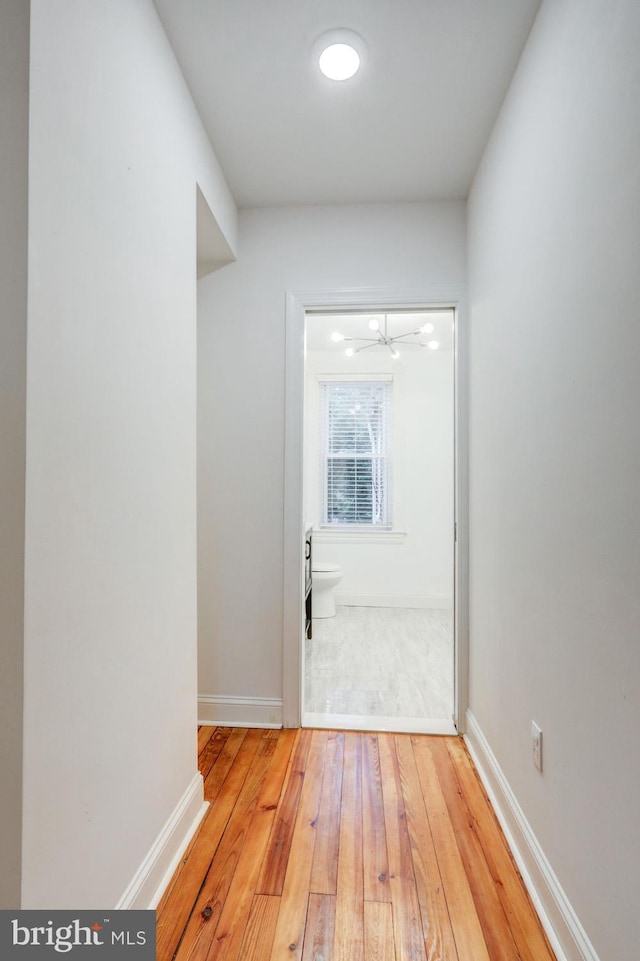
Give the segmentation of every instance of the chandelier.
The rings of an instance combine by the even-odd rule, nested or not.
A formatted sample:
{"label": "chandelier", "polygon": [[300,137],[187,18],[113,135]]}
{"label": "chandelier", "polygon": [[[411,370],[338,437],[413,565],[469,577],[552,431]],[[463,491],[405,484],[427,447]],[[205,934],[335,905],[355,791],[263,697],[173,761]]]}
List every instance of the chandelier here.
{"label": "chandelier", "polygon": [[[398,335],[390,336],[388,330],[388,315],[384,313],[382,329],[378,317],[372,317],[368,322],[368,329],[376,336],[349,337],[337,331],[332,334],[331,338],[334,343],[344,342],[350,345],[345,348],[346,357],[352,357],[356,354],[372,348],[381,347],[389,349],[392,358],[397,359],[400,355],[399,347],[416,347],[437,350],[440,345],[438,340],[433,339],[427,341],[420,339],[423,335],[433,334],[434,324],[428,321],[420,327]],[[351,344],[358,344],[361,346],[351,346]]]}

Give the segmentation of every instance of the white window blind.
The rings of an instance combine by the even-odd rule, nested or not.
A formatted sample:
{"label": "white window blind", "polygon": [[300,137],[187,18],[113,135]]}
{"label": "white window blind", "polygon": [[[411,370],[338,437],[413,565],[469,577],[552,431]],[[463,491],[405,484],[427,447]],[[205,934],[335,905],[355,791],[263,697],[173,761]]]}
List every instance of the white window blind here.
{"label": "white window blind", "polygon": [[332,381],[328,380],[320,382],[321,440],[321,460],[322,522],[324,526],[363,526],[385,528],[391,527],[390,472],[390,428],[391,382],[386,380]]}

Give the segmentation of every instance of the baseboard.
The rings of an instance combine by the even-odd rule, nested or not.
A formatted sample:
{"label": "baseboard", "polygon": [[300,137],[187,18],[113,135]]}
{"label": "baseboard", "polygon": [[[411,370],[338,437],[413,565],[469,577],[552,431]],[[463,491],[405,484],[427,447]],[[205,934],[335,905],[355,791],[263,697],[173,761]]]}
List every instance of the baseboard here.
{"label": "baseboard", "polygon": [[336,591],[334,596],[337,605],[352,606],[378,607],[453,610],[453,597],[444,595],[387,595],[340,592]]}
{"label": "baseboard", "polygon": [[464,738],[484,786],[490,799],[522,876],[547,935],[559,961],[599,961],[597,954],[567,896],[560,884],[540,844],[534,834],[513,792],[472,712],[468,710],[466,714],[466,731]]}
{"label": "baseboard", "polygon": [[198,724],[225,726],[235,726],[253,728],[278,729],[282,727],[282,700],[273,698],[247,697],[237,697],[218,695],[199,695],[198,702]]}
{"label": "baseboard", "polygon": [[198,772],[194,777],[171,815],[165,824],[117,905],[115,909],[154,909],[159,902],[188,845],[196,831],[209,805],[204,800],[204,791],[202,775]]}

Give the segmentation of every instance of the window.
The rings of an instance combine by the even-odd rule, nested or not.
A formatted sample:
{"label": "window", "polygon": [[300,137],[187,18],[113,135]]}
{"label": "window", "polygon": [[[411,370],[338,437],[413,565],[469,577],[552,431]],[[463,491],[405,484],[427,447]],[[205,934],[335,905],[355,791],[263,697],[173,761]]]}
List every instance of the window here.
{"label": "window", "polygon": [[321,436],[321,485],[322,497],[321,514],[323,526],[349,526],[387,528],[391,526],[390,473],[390,423],[391,381],[378,378],[374,380],[345,381],[327,380],[320,383]]}

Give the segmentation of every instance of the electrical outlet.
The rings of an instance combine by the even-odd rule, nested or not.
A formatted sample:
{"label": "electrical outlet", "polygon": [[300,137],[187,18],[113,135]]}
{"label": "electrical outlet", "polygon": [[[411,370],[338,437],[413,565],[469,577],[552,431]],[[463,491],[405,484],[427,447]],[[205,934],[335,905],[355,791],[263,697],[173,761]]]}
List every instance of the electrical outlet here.
{"label": "electrical outlet", "polygon": [[537,769],[542,772],[543,767],[542,760],[542,731],[538,724],[534,721],[532,721],[532,739],[533,761]]}

